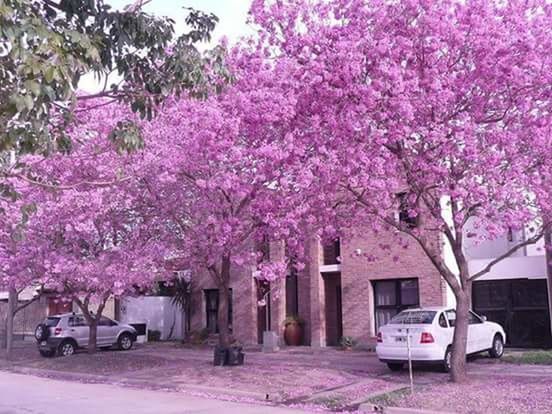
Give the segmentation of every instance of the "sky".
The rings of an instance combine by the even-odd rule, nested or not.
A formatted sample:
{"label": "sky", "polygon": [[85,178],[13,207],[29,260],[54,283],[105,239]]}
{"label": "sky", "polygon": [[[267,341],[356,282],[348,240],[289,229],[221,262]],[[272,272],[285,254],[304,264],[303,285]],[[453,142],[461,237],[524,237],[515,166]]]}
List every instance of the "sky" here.
{"label": "sky", "polygon": [[[184,22],[186,15],[185,7],[190,7],[207,12],[212,12],[219,18],[219,22],[213,34],[211,45],[217,44],[223,36],[226,36],[231,43],[235,42],[241,37],[252,33],[251,29],[246,25],[247,15],[252,0],[153,0],[142,8],[147,12],[159,16],[167,16],[172,18],[175,22],[176,33],[180,34],[186,30],[186,26]],[[89,92],[94,92],[100,89],[100,84],[94,79],[92,75],[85,75],[79,84],[79,88]],[[125,6],[133,3],[135,0],[106,0],[105,3],[112,5],[114,8],[121,9]]]}

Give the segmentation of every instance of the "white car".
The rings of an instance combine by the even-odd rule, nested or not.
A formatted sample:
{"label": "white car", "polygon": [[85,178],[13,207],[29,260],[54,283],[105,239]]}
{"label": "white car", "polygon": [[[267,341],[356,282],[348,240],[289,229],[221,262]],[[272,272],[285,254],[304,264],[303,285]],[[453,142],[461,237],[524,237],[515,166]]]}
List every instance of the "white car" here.
{"label": "white car", "polygon": [[[456,313],[454,309],[442,307],[426,307],[428,308],[408,309],[401,312],[391,319],[389,323],[380,328],[377,338],[376,352],[379,360],[386,363],[391,370],[398,371],[408,362],[408,353],[407,334],[410,343],[411,357],[412,362],[434,363],[440,364],[445,371],[450,371],[452,346]],[[487,350],[492,358],[500,358],[503,354],[506,337],[504,330],[499,324],[486,321],[486,319],[470,311],[470,316],[468,332],[467,353],[473,354]]]}

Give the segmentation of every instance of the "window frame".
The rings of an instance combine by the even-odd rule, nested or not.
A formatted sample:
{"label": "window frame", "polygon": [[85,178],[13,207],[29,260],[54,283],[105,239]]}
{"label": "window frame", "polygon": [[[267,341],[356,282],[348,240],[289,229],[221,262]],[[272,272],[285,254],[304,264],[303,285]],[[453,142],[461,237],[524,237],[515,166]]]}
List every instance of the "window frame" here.
{"label": "window frame", "polygon": [[327,244],[322,244],[322,263],[324,266],[333,265],[337,265],[341,264],[340,257],[341,259],[341,240],[338,238]]}
{"label": "window frame", "polygon": [[419,214],[414,217],[409,217],[408,210],[411,204],[410,204],[408,199],[411,193],[407,192],[401,192],[396,195],[399,202],[398,213],[398,220],[399,224],[404,226],[409,229],[413,229],[419,226]]}
{"label": "window frame", "polygon": [[[377,317],[378,311],[395,310],[396,312],[394,316],[404,310],[411,308],[415,308],[420,306],[420,301],[419,278],[416,277],[412,278],[386,279],[372,280],[374,300],[374,319],[376,331],[382,327],[378,325],[378,319]],[[377,305],[377,284],[383,282],[393,282],[395,285],[395,305]],[[417,297],[417,302],[414,304],[403,304],[401,284],[406,281],[416,281]]]}

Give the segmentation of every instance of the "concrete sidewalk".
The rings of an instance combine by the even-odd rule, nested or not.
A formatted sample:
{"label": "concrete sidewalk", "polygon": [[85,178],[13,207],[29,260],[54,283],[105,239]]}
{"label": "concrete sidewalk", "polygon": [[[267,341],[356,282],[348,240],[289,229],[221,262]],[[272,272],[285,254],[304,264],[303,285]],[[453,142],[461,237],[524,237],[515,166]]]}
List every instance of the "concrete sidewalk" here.
{"label": "concrete sidewalk", "polygon": [[261,404],[247,404],[197,397],[184,394],[159,391],[138,390],[102,384],[86,384],[48,379],[10,373],[0,372],[0,413],[8,413],[12,414],[27,413],[53,414],[66,413],[93,414],[101,413],[164,414],[199,413],[251,414],[255,413],[274,414],[282,414],[305,413],[301,411]]}

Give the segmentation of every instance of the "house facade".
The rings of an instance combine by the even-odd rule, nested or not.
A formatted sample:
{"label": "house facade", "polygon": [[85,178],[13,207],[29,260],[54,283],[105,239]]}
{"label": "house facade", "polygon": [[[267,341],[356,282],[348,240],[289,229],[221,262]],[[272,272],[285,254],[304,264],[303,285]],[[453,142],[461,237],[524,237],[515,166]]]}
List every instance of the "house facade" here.
{"label": "house facade", "polygon": [[[446,284],[418,246],[405,249],[385,251],[379,246],[385,242],[385,235],[366,232],[360,236],[346,237],[324,246],[314,238],[308,247],[308,257],[305,269],[297,274],[292,274],[270,286],[261,286],[256,282],[251,268],[236,268],[233,273],[229,291],[231,306],[229,316],[233,338],[245,344],[261,344],[264,330],[276,331],[283,340],[283,322],[286,316],[297,315],[304,321],[304,337],[303,344],[315,347],[338,346],[342,337],[351,337],[359,347],[373,347],[378,328],[403,309],[418,306],[442,305],[446,303]],[[218,291],[213,281],[207,275],[195,278],[192,299],[191,331],[207,330],[211,334],[217,334]],[[284,254],[283,243],[270,243],[270,260],[279,260]],[[374,260],[367,260],[367,255],[375,255]],[[392,246],[392,235],[387,242]]]}
{"label": "house facade", "polygon": [[[508,344],[517,347],[552,347],[552,341],[550,313],[549,281],[547,275],[547,262],[543,241],[534,245],[530,245],[520,249],[491,268],[490,272],[474,282],[472,290],[472,306],[475,311],[502,325],[506,331]],[[526,231],[509,231],[501,237],[477,243],[466,238],[465,248],[470,274],[474,274],[485,267],[489,262],[525,240]]]}

